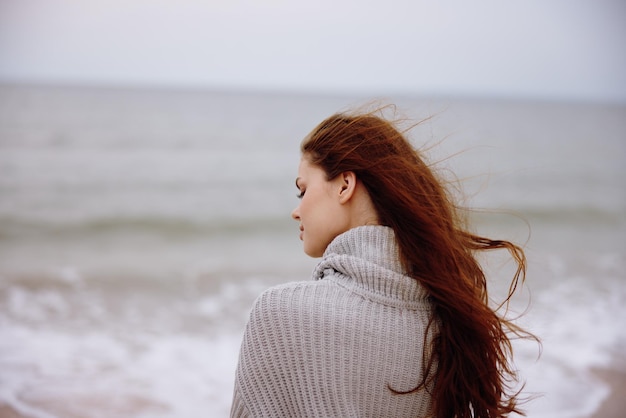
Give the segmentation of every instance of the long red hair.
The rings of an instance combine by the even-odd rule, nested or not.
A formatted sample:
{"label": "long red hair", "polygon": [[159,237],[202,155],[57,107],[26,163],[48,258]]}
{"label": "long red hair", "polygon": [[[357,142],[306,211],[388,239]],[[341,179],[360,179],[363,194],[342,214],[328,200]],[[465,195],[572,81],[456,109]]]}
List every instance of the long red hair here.
{"label": "long red hair", "polygon": [[428,290],[435,311],[429,327],[436,323],[437,334],[432,341],[432,355],[424,359],[424,377],[411,392],[392,391],[399,395],[425,389],[431,392],[435,414],[437,418],[501,417],[513,412],[521,413],[518,408],[519,391],[513,389],[518,377],[511,363],[512,349],[509,334],[530,335],[500,315],[489,306],[485,274],[476,258],[477,252],[498,249],[507,249],[517,265],[507,300],[511,297],[519,282],[525,279],[526,261],[522,248],[508,241],[487,239],[469,232],[460,213],[442,182],[423,160],[401,131],[391,122],[374,112],[362,114],[336,114],[323,121],[303,140],[301,152],[311,163],[323,168],[329,181],[344,172],[352,171],[367,189],[376,209],[381,224],[393,228],[400,250],[402,264],[408,274],[417,280]]}

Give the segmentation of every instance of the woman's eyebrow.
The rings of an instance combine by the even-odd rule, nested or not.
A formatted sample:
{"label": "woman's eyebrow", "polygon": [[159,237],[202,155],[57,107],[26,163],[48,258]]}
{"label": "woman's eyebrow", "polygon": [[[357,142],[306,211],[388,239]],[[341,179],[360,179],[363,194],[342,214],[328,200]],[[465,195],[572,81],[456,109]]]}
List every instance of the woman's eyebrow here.
{"label": "woman's eyebrow", "polygon": [[300,189],[299,182],[301,180],[300,177],[297,177],[295,181],[295,184],[298,189]]}

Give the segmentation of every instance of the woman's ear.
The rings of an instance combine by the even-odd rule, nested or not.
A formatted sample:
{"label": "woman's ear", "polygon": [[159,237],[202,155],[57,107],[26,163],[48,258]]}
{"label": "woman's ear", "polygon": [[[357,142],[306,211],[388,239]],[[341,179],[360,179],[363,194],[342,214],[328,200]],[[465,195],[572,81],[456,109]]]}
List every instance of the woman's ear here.
{"label": "woman's ear", "polygon": [[340,174],[338,177],[340,189],[339,190],[339,201],[342,205],[347,202],[351,199],[354,194],[356,187],[356,176],[354,172],[350,171]]}

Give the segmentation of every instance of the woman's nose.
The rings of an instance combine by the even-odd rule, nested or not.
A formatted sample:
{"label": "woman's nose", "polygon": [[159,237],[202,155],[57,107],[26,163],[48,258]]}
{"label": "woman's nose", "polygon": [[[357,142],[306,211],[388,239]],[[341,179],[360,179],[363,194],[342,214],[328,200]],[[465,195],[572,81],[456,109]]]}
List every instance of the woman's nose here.
{"label": "woman's nose", "polygon": [[298,206],[292,211],[291,216],[292,218],[297,221],[300,219],[299,210],[299,206]]}

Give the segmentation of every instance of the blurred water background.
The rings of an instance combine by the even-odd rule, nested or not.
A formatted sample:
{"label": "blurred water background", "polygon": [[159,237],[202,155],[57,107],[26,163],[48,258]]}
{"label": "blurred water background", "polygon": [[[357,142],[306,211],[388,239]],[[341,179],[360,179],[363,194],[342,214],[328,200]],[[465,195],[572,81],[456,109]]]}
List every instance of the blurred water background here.
{"label": "blurred water background", "polygon": [[[270,285],[293,280],[307,280],[316,262],[302,254],[297,224],[288,216],[297,203],[295,183],[300,140],[327,115],[366,101],[357,97],[184,90],[109,89],[0,85],[0,404],[29,417],[227,417],[240,339],[253,298]],[[413,141],[445,175],[455,174],[464,186],[464,204],[496,211],[474,216],[478,232],[525,243],[529,264],[527,285],[513,303],[511,315],[528,310],[519,321],[543,340],[543,355],[532,341],[516,341],[517,364],[527,382],[526,393],[538,397],[526,406],[530,417],[590,417],[611,389],[595,371],[622,367],[626,336],[626,233],[626,105],[474,99],[392,97],[401,111],[414,119],[435,116],[412,130]],[[507,285],[511,267],[501,254],[487,265],[496,297]]]}

